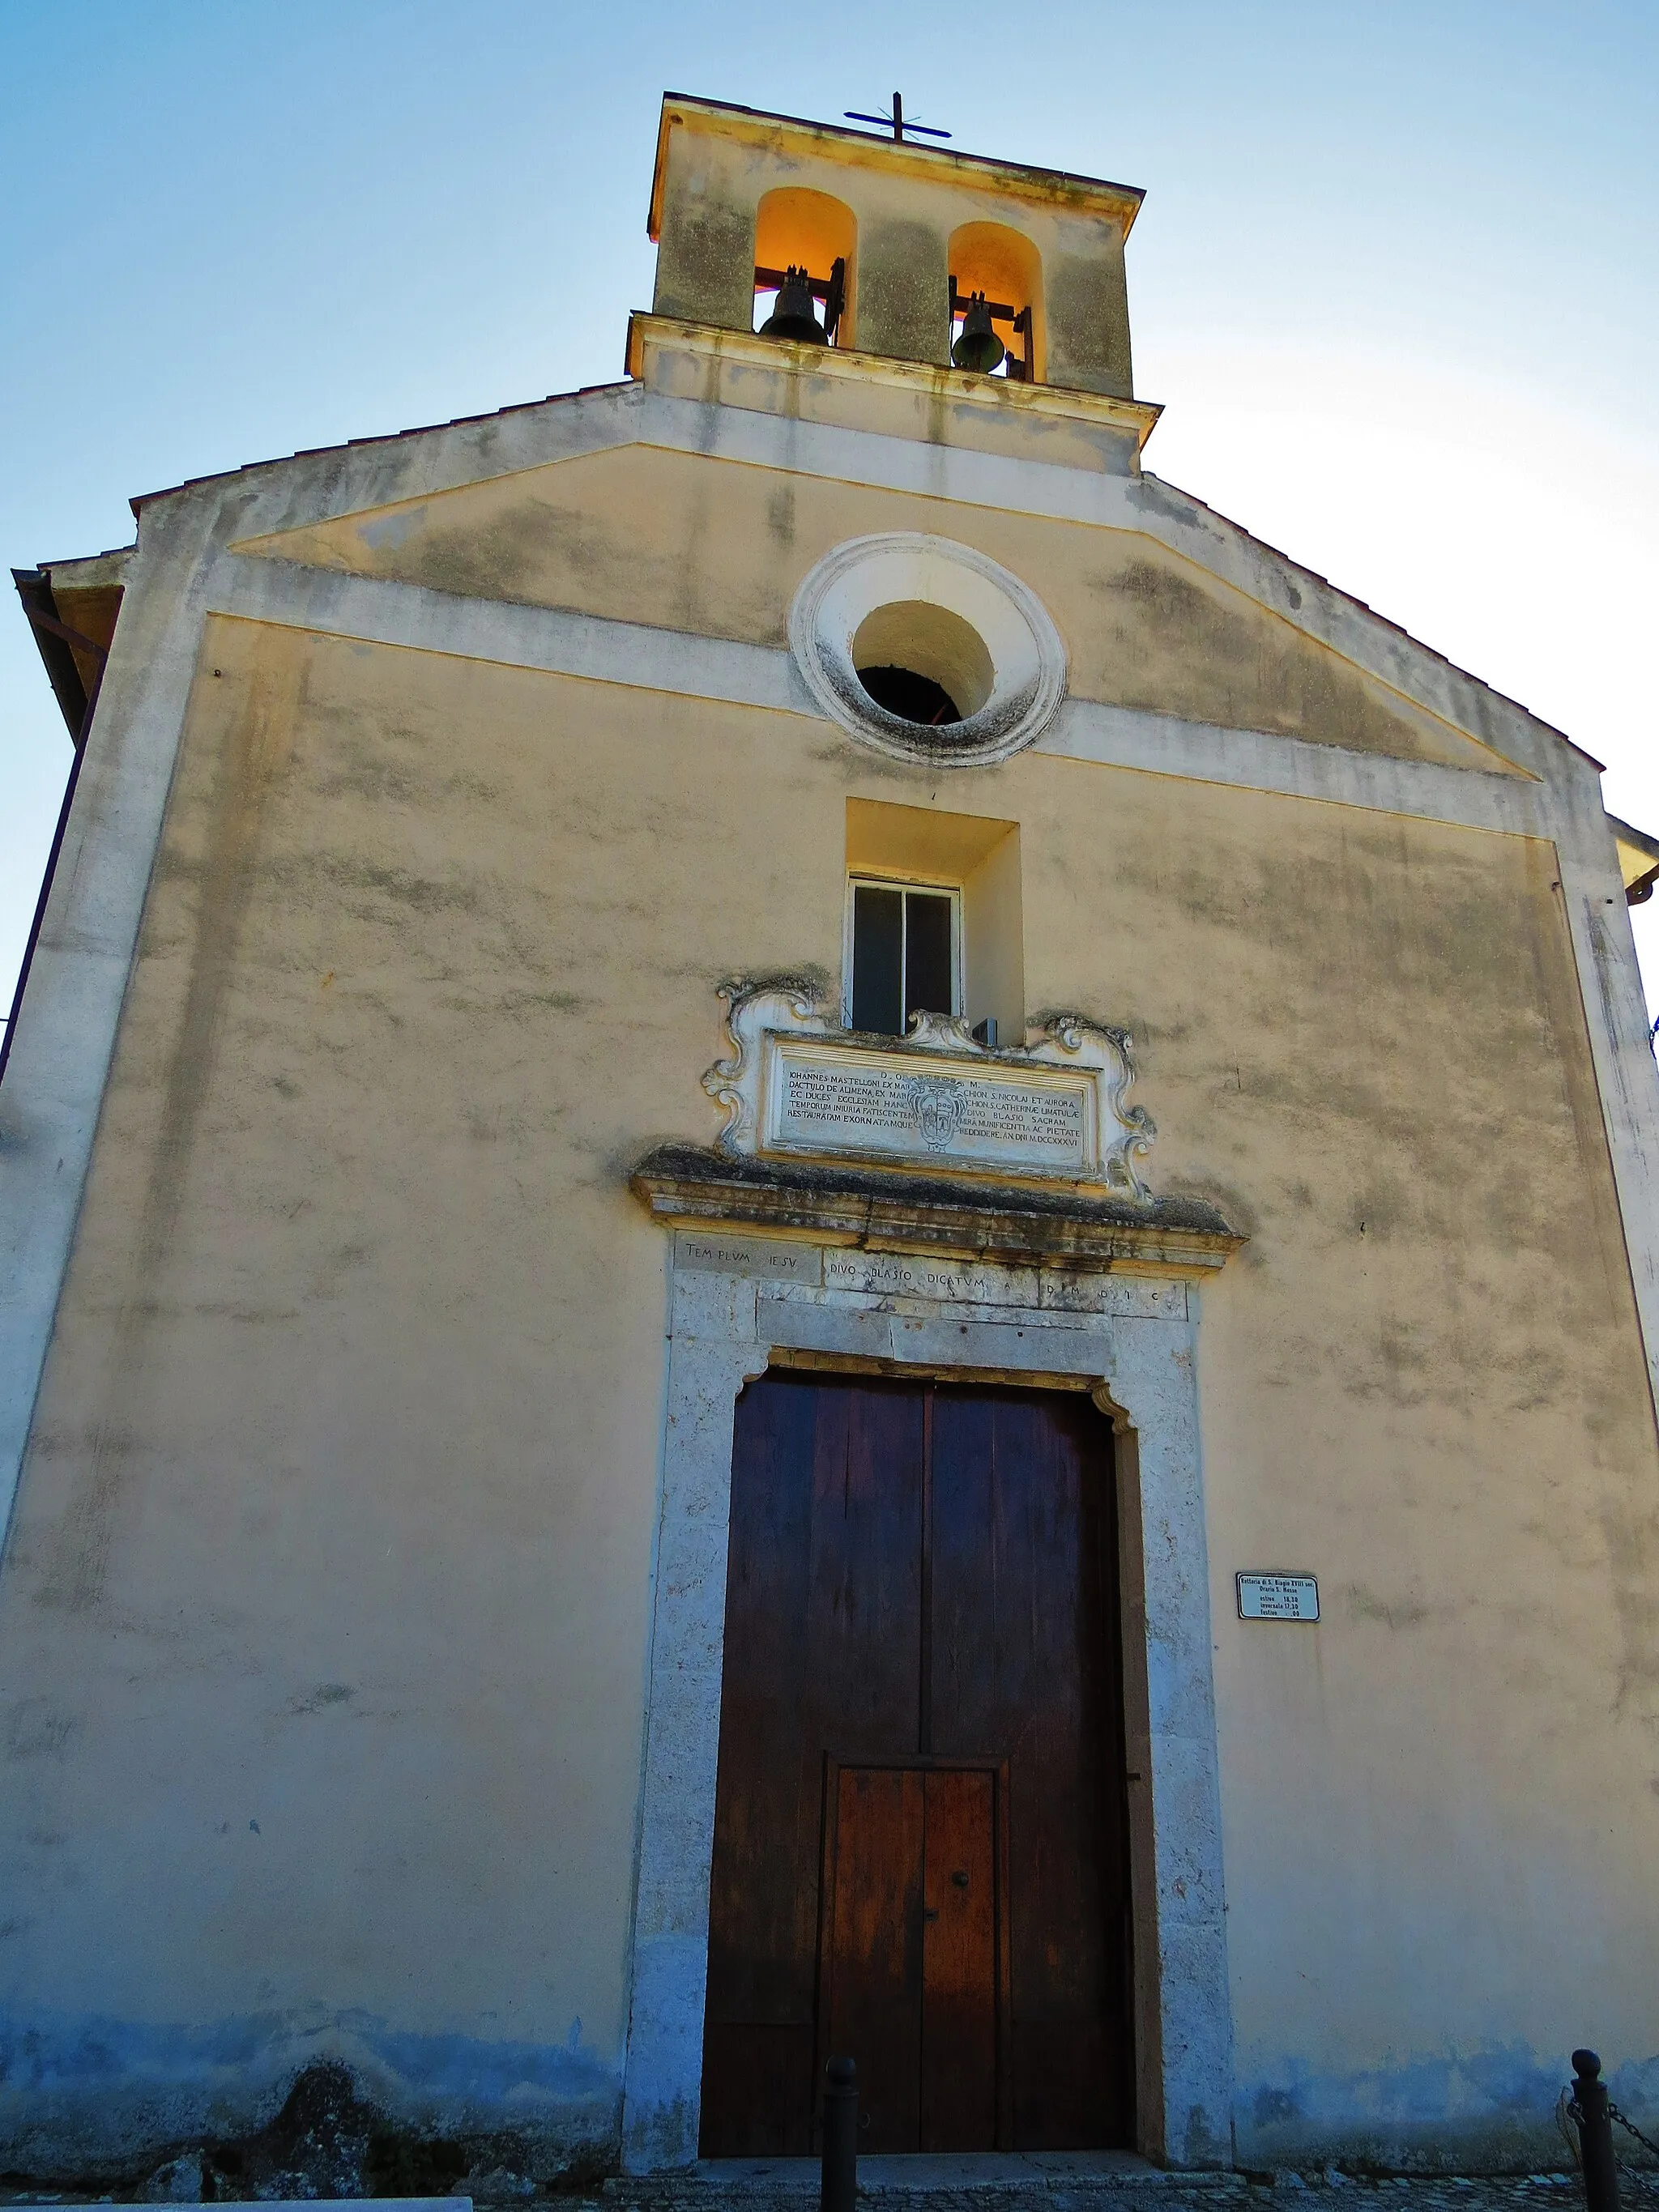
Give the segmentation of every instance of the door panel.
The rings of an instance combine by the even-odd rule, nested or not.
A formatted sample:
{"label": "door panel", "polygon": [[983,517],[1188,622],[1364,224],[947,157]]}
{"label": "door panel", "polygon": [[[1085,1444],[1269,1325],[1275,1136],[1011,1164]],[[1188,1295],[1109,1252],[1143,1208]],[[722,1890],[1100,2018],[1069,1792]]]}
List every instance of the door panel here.
{"label": "door panel", "polygon": [[1098,2019],[1024,2021],[1012,2036],[1011,2088],[1014,2142],[1024,2148],[1085,2149],[1118,2143],[1133,2148],[1132,2115],[1127,2081],[1120,2079],[1127,2062],[1126,2039],[1112,2032],[1111,2022]]}
{"label": "door panel", "polygon": [[813,1461],[806,1604],[788,1626],[811,1676],[806,1694],[818,1731],[831,1728],[844,1754],[882,1753],[915,1744],[919,1726],[924,1406],[901,1385],[833,1385],[817,1426]]}
{"label": "door panel", "polygon": [[841,1768],[838,1774],[831,1933],[826,1965],[830,1990],[828,2039],[830,2051],[855,2058],[859,2074],[861,2151],[913,2151],[917,2146],[920,2116],[923,1974],[924,1778],[913,1770]]}
{"label": "door panel", "polygon": [[754,2024],[724,2022],[710,2017],[706,2028],[701,2130],[703,2142],[720,2145],[716,2155],[758,2158],[808,2152],[807,2128],[817,2094],[813,2024]]}
{"label": "door panel", "polygon": [[994,1776],[988,1771],[937,1770],[924,1776],[925,1824],[921,2124],[917,2148],[926,2151],[989,2150],[996,2147],[998,1978]]}
{"label": "door panel", "polygon": [[1020,2148],[1083,2148],[1125,2140],[1128,2136],[1127,1914],[1112,1504],[1097,1413],[1086,1401],[992,1389],[937,1394],[931,1461],[932,1717],[935,1753],[1001,1748],[1009,1759],[1010,1960],[1015,2144]]}
{"label": "door panel", "polygon": [[919,1395],[900,1386],[778,1377],[749,1386],[737,1405],[706,2013],[702,2142],[711,2155],[806,2154],[812,2147],[817,2075],[809,2058],[805,2094],[787,2102],[766,2094],[751,2055],[767,2042],[749,2031],[788,2028],[815,2042],[824,1751],[830,1747],[913,1742],[918,1723],[923,1408]]}
{"label": "door panel", "polygon": [[860,2059],[866,2148],[1103,2147],[1132,2140],[1129,1966],[1110,1438],[1103,1421],[1080,1395],[774,1373],[747,1387],[737,1406],[710,1926],[702,2146],[704,2155],[805,2154],[814,2147],[818,2086],[829,2052],[848,2048]]}
{"label": "door panel", "polygon": [[859,2070],[862,2148],[874,2153],[996,2148],[999,1968],[995,1777],[991,1771],[888,1766],[833,1770],[830,1892],[823,1962],[827,2050],[854,2057]]}

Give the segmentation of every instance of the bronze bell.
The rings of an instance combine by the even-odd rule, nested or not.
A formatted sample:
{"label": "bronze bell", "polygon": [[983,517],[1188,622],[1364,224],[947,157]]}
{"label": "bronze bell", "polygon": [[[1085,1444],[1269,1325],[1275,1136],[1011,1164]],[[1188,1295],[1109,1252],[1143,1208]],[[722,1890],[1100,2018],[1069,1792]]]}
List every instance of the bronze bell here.
{"label": "bronze bell", "polygon": [[1005,358],[1005,349],[994,330],[984,293],[971,293],[964,313],[962,331],[951,349],[952,364],[966,371],[988,374],[994,371]]}
{"label": "bronze bell", "polygon": [[787,270],[772,313],[761,327],[759,334],[796,342],[826,344],[826,332],[817,319],[807,270],[791,265]]}

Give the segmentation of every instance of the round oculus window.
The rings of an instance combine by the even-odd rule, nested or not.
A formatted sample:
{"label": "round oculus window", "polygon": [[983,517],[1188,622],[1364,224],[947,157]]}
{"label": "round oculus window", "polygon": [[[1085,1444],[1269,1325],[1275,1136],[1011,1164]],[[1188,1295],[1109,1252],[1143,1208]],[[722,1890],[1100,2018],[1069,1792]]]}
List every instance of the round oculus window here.
{"label": "round oculus window", "polygon": [[846,542],[823,558],[803,581],[790,612],[791,647],[810,690],[823,710],[854,736],[890,755],[945,766],[987,764],[1005,758],[1032,742],[1052,717],[1066,690],[1065,651],[1048,611],[1025,585],[987,556],[952,541],[919,533],[885,533]]}

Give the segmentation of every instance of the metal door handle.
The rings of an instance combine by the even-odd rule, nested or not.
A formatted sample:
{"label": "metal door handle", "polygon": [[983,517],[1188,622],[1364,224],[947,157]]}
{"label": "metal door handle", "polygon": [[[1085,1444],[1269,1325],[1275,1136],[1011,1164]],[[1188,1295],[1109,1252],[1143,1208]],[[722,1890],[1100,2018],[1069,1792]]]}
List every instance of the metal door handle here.
{"label": "metal door handle", "polygon": [[962,1890],[967,1890],[969,1887],[969,1873],[964,1869],[959,1869],[953,1872],[951,1878],[953,1886]]}

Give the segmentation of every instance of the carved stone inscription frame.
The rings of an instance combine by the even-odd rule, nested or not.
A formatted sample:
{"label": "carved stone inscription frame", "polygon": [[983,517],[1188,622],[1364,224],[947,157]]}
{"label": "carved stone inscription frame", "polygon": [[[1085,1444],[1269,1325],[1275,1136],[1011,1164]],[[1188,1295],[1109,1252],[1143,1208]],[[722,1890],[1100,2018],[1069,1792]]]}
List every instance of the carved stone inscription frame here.
{"label": "carved stone inscription frame", "polygon": [[1130,1726],[1132,1862],[1137,1936],[1136,2034],[1140,2148],[1176,2166],[1227,2163],[1232,2072],[1207,1561],[1194,1353],[1194,1292],[1188,1282],[1123,1273],[1073,1278],[1075,1302],[1042,1302],[1030,1270],[918,1261],[730,1234],[679,1231],[670,1270],[669,1359],[634,1928],[623,2127],[623,2164],[635,2173],[687,2166],[697,2155],[734,1413],[741,1389],[775,1364],[820,1364],[1088,1389],[1121,1429],[1121,1506],[1129,1621],[1144,1620],[1144,1636],[1126,1636],[1126,1676],[1144,1682],[1144,1718]]}
{"label": "carved stone inscription frame", "polygon": [[1070,1014],[1053,1017],[1031,1043],[999,1051],[982,1046],[958,1018],[918,1012],[905,1039],[888,1040],[838,1029],[820,1009],[811,988],[783,981],[734,981],[721,987],[731,1052],[705,1073],[703,1086],[727,1114],[718,1144],[731,1155],[902,1163],[934,1173],[981,1172],[1066,1183],[1152,1204],[1152,1194],[1138,1171],[1156,1133],[1146,1109],[1125,1102],[1135,1073],[1129,1036]]}

